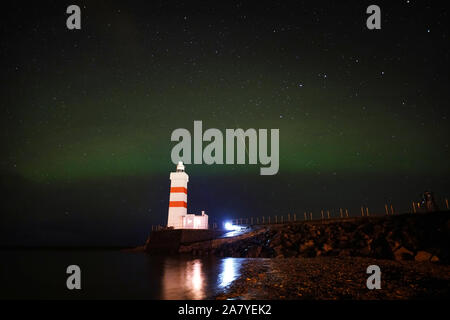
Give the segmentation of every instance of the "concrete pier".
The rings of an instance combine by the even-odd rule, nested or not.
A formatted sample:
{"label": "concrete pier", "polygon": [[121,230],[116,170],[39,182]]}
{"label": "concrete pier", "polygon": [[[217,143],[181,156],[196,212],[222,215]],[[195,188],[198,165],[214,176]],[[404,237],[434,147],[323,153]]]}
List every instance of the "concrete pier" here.
{"label": "concrete pier", "polygon": [[169,254],[178,253],[181,246],[185,246],[193,243],[206,241],[218,238],[226,232],[219,230],[198,229],[200,230],[192,229],[169,229],[167,230],[152,231],[145,245],[145,251],[149,253],[158,253],[162,254],[166,253]]}

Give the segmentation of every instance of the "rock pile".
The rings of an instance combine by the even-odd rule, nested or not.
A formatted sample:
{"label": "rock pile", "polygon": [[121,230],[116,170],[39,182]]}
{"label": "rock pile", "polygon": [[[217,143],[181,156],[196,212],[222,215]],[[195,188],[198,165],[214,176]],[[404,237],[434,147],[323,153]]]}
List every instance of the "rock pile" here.
{"label": "rock pile", "polygon": [[450,237],[450,214],[445,212],[430,214],[408,214],[393,216],[354,219],[353,221],[339,221],[331,223],[320,223],[306,222],[302,223],[266,226],[264,231],[253,237],[226,244],[214,249],[214,253],[219,256],[275,258],[301,257],[338,256],[355,256],[382,259],[428,261],[448,264],[450,259],[449,249]]}

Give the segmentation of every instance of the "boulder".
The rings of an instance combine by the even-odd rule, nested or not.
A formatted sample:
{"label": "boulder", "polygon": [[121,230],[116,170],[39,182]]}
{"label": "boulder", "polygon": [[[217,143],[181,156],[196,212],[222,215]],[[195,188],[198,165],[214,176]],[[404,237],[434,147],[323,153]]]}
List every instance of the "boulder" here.
{"label": "boulder", "polygon": [[324,252],[328,252],[334,249],[333,248],[333,247],[327,243],[326,242],[323,246],[323,250]]}
{"label": "boulder", "polygon": [[436,256],[432,256],[431,260],[430,261],[434,263],[438,262],[441,260]]}
{"label": "boulder", "polygon": [[392,259],[392,251],[387,240],[383,237],[378,237],[374,239],[375,240],[369,242],[370,252],[370,256],[374,258],[381,259]]}
{"label": "boulder", "polygon": [[283,247],[284,246],[280,245],[273,248],[273,249],[276,257],[280,255],[283,255]]}
{"label": "boulder", "polygon": [[416,261],[430,261],[433,255],[431,253],[424,251],[418,251],[414,259]]}
{"label": "boulder", "polygon": [[284,244],[285,247],[288,248],[292,248],[293,247],[293,243],[289,240],[287,240]]}
{"label": "boulder", "polygon": [[262,247],[260,246],[252,246],[254,247],[250,247],[247,253],[247,257],[250,257],[254,258],[259,257],[260,253],[261,253]]}
{"label": "boulder", "polygon": [[297,251],[292,250],[288,249],[286,249],[283,251],[283,255],[286,257],[293,257],[297,256]]}
{"label": "boulder", "polygon": [[300,245],[299,250],[299,252],[303,252],[306,251],[310,248],[314,247],[314,241],[312,240],[310,240]]}
{"label": "boulder", "polygon": [[401,247],[394,252],[394,256],[395,260],[400,261],[409,260],[413,260],[413,256],[414,258],[413,252],[412,252],[404,247]]}

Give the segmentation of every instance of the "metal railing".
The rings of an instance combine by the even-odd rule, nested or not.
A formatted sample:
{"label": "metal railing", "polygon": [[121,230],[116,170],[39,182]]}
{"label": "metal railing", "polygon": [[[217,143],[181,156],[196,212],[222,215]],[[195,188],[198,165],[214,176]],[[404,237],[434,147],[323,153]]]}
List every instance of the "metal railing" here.
{"label": "metal railing", "polygon": [[[425,213],[426,209],[417,202],[412,201],[409,210],[403,211],[396,210],[392,203],[384,203],[384,213],[382,209],[372,213],[368,206],[364,205],[360,206],[360,211],[352,215],[348,208],[330,209],[323,209],[319,212],[307,211],[303,211],[303,214],[292,213],[288,213],[284,215],[273,215],[235,218],[227,221],[232,223],[234,225],[249,226],[256,225],[264,225],[279,224],[310,221],[325,221],[346,220],[364,217],[377,217],[389,215],[395,215],[401,213],[407,213],[414,214]],[[221,223],[214,221],[208,225],[209,228],[214,230],[223,228],[225,222]],[[151,225],[151,231],[156,231],[165,229],[164,225]],[[446,197],[443,201],[441,208],[449,210],[449,202]]]}

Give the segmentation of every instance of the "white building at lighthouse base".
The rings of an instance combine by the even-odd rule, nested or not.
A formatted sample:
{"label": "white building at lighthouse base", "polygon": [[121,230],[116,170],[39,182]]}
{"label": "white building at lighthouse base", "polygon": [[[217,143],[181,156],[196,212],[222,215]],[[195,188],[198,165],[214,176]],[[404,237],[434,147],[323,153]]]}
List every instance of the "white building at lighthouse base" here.
{"label": "white building at lighthouse base", "polygon": [[201,215],[189,214],[186,215],[182,217],[182,228],[185,229],[208,229],[208,215],[206,215],[203,210]]}

